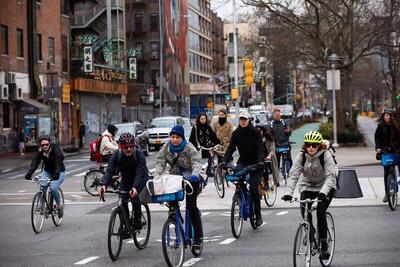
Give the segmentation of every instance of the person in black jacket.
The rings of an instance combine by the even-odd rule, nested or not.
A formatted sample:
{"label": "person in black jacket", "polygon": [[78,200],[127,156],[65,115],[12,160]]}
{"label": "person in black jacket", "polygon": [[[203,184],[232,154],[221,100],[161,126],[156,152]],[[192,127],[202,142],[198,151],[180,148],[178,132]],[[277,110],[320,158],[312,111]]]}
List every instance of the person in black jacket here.
{"label": "person in black jacket", "polygon": [[[400,147],[396,144],[398,140],[399,136],[399,128],[396,122],[393,117],[394,110],[390,109],[385,109],[378,124],[377,128],[374,135],[375,143],[375,147],[377,155],[377,159],[381,159],[381,153],[386,152],[394,152],[400,149]],[[385,195],[382,202],[387,202],[387,193],[388,188],[387,187],[387,180],[389,168],[388,166],[383,166],[384,170],[384,181]],[[398,167],[400,173],[400,164]]]}
{"label": "person in black jacket", "polygon": [[[251,125],[250,121],[251,117],[248,112],[245,111],[240,113],[239,118],[239,126],[233,133],[228,147],[223,157],[222,163],[222,167],[232,160],[232,156],[237,148],[239,152],[239,158],[237,164],[237,170],[247,166],[263,162],[264,158],[264,148],[260,132]],[[251,174],[250,185],[250,192],[252,200],[254,204],[254,210],[256,217],[256,225],[259,226],[263,223],[260,210],[260,198],[258,188],[263,170],[260,170],[255,173]]]}
{"label": "person in black jacket", "polygon": [[[127,214],[129,214],[128,203],[130,198],[133,208],[134,215],[133,222],[133,228],[139,231],[142,227],[141,216],[141,209],[140,202],[137,196],[145,186],[148,179],[148,169],[147,169],[145,157],[142,151],[135,146],[135,139],[133,135],[129,133],[121,133],[119,140],[120,149],[115,152],[109,161],[106,172],[101,181],[102,185],[99,192],[101,197],[104,197],[106,188],[110,183],[117,168],[121,174],[121,179],[119,189],[121,191],[130,192],[123,196],[123,207]],[[124,236],[128,237],[125,231]]]}
{"label": "person in black jacket", "polygon": [[50,185],[51,193],[56,202],[58,210],[58,216],[60,219],[63,215],[63,208],[60,195],[58,189],[64,181],[65,175],[65,167],[63,163],[64,157],[62,152],[60,148],[55,144],[51,143],[51,138],[47,136],[43,136],[39,138],[39,142],[40,146],[39,150],[34,157],[31,163],[30,168],[25,177],[26,180],[30,180],[33,174],[41,162],[43,161],[44,165],[44,169],[42,173],[42,177],[47,177],[52,179]]}

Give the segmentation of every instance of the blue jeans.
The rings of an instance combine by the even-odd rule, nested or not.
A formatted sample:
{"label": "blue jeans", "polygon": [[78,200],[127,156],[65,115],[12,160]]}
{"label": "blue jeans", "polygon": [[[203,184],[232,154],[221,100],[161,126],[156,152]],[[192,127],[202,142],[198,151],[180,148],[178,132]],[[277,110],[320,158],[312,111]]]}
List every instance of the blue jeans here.
{"label": "blue jeans", "polygon": [[[50,184],[50,189],[51,193],[57,204],[58,205],[62,204],[61,203],[61,198],[58,189],[64,181],[65,176],[65,172],[61,172],[58,180],[51,181]],[[51,178],[51,174],[45,171],[43,171],[42,174],[42,176],[47,178]]]}

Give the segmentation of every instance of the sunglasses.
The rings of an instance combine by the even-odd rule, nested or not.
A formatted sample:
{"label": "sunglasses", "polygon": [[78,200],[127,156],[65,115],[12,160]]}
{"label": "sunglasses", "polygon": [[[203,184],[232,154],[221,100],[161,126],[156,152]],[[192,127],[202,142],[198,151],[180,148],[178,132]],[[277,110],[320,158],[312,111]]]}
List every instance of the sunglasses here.
{"label": "sunglasses", "polygon": [[121,147],[123,148],[122,149],[128,150],[129,149],[133,149],[134,145],[125,145]]}
{"label": "sunglasses", "polygon": [[316,148],[320,145],[316,143],[305,143],[305,147],[307,148],[312,147],[312,148]]}
{"label": "sunglasses", "polygon": [[40,144],[41,147],[49,146],[49,143],[43,143],[45,144]]}

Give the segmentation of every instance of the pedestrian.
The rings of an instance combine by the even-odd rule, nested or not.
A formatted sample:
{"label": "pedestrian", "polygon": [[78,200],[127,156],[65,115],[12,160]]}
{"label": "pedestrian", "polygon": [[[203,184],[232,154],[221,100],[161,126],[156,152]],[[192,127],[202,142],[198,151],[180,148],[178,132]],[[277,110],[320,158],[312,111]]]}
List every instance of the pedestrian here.
{"label": "pedestrian", "polygon": [[[220,143],[223,147],[223,151],[226,151],[229,145],[233,130],[233,125],[228,121],[227,120],[227,113],[226,109],[220,109],[218,112],[218,121],[212,123],[211,127],[214,132],[219,140],[220,140]],[[218,162],[222,161],[222,156],[218,156]]]}
{"label": "pedestrian", "polygon": [[79,133],[79,149],[82,149],[83,147],[83,138],[85,137],[86,131],[85,125],[84,125],[82,121],[80,122]]}
{"label": "pedestrian", "polygon": [[25,139],[24,130],[21,128],[18,135],[19,147],[20,155],[25,155]]}
{"label": "pedestrian", "polygon": [[102,161],[107,164],[114,152],[118,150],[118,145],[115,140],[115,137],[117,133],[118,129],[115,125],[111,124],[107,126],[107,128],[102,134],[100,146],[100,153],[102,157]]}
{"label": "pedestrian", "polygon": [[[376,158],[377,160],[381,160],[381,153],[394,153],[400,149],[400,130],[398,124],[395,120],[393,116],[394,112],[392,109],[386,108],[383,112],[374,135],[375,142]],[[382,202],[388,202],[388,195],[387,180],[389,172],[389,166],[383,166],[384,170],[384,181],[385,195]],[[400,163],[398,166],[400,172]]]}

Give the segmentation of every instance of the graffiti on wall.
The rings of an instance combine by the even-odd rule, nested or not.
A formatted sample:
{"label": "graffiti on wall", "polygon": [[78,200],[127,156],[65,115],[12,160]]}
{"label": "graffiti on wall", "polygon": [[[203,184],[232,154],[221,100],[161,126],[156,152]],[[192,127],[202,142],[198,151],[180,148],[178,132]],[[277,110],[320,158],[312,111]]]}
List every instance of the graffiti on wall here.
{"label": "graffiti on wall", "polygon": [[87,119],[86,124],[87,122],[87,126],[88,132],[98,133],[100,128],[99,122],[99,118],[97,114],[96,113],[92,113],[88,111],[87,112],[86,117]]}

